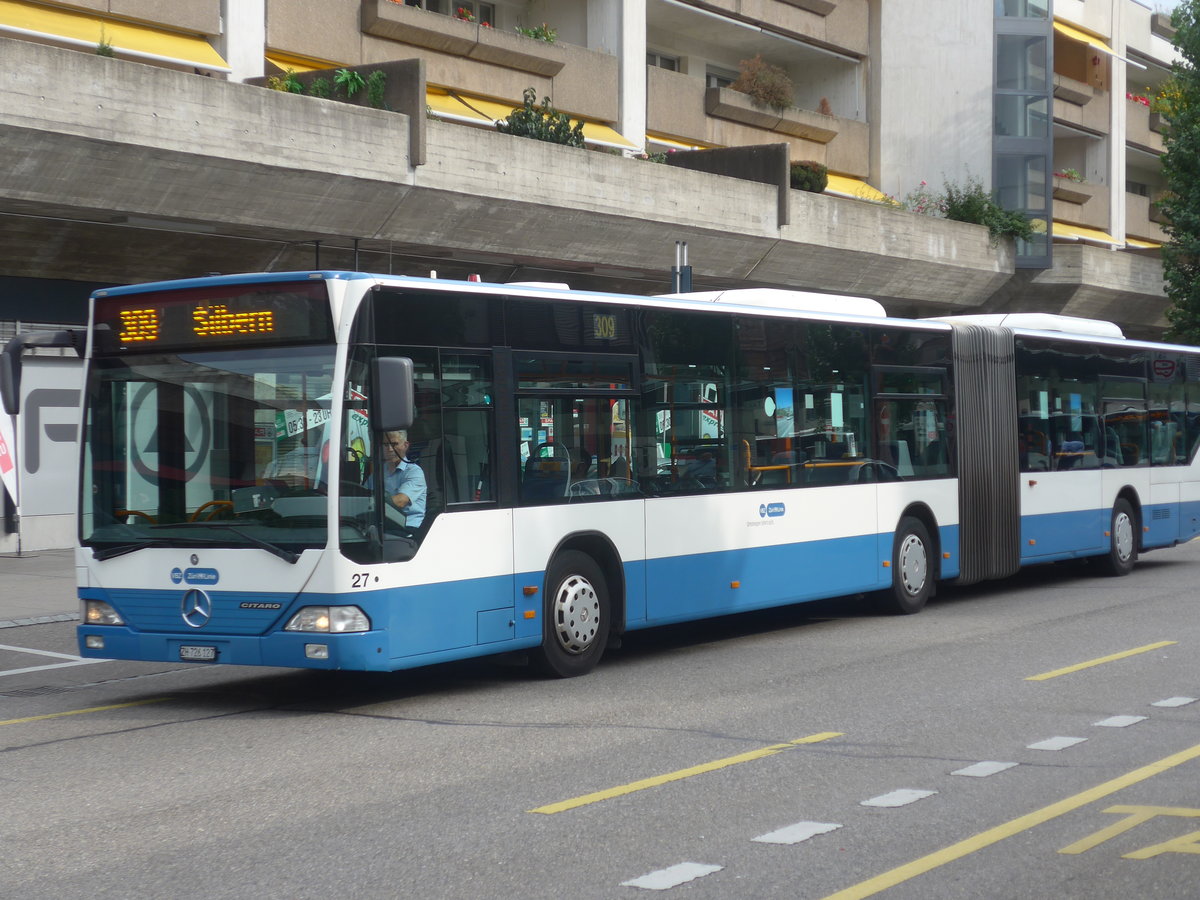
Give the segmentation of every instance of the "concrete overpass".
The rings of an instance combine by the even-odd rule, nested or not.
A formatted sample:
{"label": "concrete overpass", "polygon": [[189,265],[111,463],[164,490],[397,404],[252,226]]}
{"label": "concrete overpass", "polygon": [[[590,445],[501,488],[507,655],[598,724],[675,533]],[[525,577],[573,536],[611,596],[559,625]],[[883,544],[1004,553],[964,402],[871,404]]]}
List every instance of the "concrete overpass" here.
{"label": "concrete overpass", "polygon": [[[536,142],[423,117],[423,105],[410,116],[0,38],[0,240],[0,276],[94,283],[125,283],[208,273],[333,267],[452,277],[478,272],[486,280],[559,280],[580,288],[666,293],[676,240],[688,242],[697,290],[735,286],[782,286],[874,296],[896,315],[1029,309],[1117,319],[1132,336],[1156,336],[1165,325],[1161,265],[1156,258],[1077,244],[1055,246],[1056,268],[1036,273],[1015,271],[1011,244],[992,245],[985,228],[925,217],[866,202],[780,189],[776,185]],[[0,296],[0,319],[35,319],[27,296],[11,282]],[[416,65],[410,95],[425,97]]]}

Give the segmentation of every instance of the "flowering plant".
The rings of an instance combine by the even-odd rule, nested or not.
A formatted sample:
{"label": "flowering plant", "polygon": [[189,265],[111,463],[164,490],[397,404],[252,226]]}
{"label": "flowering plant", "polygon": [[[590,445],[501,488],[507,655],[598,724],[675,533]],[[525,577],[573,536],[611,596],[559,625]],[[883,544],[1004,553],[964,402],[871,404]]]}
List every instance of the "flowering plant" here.
{"label": "flowering plant", "polygon": [[1151,102],[1148,97],[1127,92],[1126,95],[1127,100],[1135,102],[1148,107],[1151,107]]}
{"label": "flowering plant", "polygon": [[475,22],[475,15],[469,10],[464,7],[458,7],[454,13],[453,17],[460,20],[468,22]]}
{"label": "flowering plant", "polygon": [[922,180],[917,188],[906,195],[900,203],[902,208],[915,213],[933,216],[943,216],[946,210],[945,197],[931,190],[926,181]]}
{"label": "flowering plant", "polygon": [[515,31],[519,34],[526,37],[548,43],[554,43],[558,33],[546,23],[542,24],[530,27],[524,27],[520,25],[515,26]]}

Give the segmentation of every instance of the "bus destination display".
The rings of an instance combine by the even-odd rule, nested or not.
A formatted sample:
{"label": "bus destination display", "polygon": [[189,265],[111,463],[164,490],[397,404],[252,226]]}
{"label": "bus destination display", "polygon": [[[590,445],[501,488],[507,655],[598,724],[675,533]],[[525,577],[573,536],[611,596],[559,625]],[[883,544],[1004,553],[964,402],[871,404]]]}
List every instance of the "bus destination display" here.
{"label": "bus destination display", "polygon": [[96,299],[96,325],[106,335],[97,346],[98,352],[195,349],[253,344],[332,342],[332,321],[324,283],[307,282],[299,284],[219,287]]}

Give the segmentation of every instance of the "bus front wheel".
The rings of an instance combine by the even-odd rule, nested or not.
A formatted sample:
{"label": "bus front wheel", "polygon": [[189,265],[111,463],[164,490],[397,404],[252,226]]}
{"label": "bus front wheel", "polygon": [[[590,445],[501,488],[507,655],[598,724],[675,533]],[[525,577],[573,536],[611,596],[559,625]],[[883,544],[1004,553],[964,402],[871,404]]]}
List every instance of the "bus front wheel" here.
{"label": "bus front wheel", "polygon": [[1137,559],[1137,538],[1138,524],[1136,516],[1130,503],[1122,497],[1115,502],[1112,512],[1109,532],[1110,540],[1109,552],[1098,560],[1101,569],[1105,574],[1113,576],[1123,576],[1129,574],[1133,569]]}
{"label": "bus front wheel", "polygon": [[892,574],[892,586],[879,598],[887,611],[900,614],[913,614],[919,612],[932,594],[934,569],[932,546],[928,531],[923,523],[915,517],[905,516],[900,521],[894,537],[891,566]]}
{"label": "bus front wheel", "polygon": [[573,550],[560,553],[546,573],[543,634],[539,657],[540,668],[547,674],[558,677],[572,677],[585,674],[595,667],[606,645],[610,624],[610,607],[607,588],[603,573],[593,559],[585,553]]}

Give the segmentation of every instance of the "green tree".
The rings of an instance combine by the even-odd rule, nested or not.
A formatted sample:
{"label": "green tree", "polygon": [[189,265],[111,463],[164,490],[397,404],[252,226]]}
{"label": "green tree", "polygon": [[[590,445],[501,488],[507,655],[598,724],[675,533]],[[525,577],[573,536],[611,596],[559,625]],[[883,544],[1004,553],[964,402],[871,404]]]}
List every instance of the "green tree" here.
{"label": "green tree", "polygon": [[1159,204],[1169,221],[1164,227],[1170,239],[1162,250],[1165,287],[1170,303],[1166,311],[1169,328],[1166,336],[1168,340],[1192,344],[1200,343],[1200,69],[1200,0],[1184,0],[1173,13],[1172,22],[1176,30],[1174,41],[1183,59],[1174,66],[1171,83],[1156,99],[1156,106],[1170,121],[1164,136],[1165,153],[1161,160],[1168,191]]}

